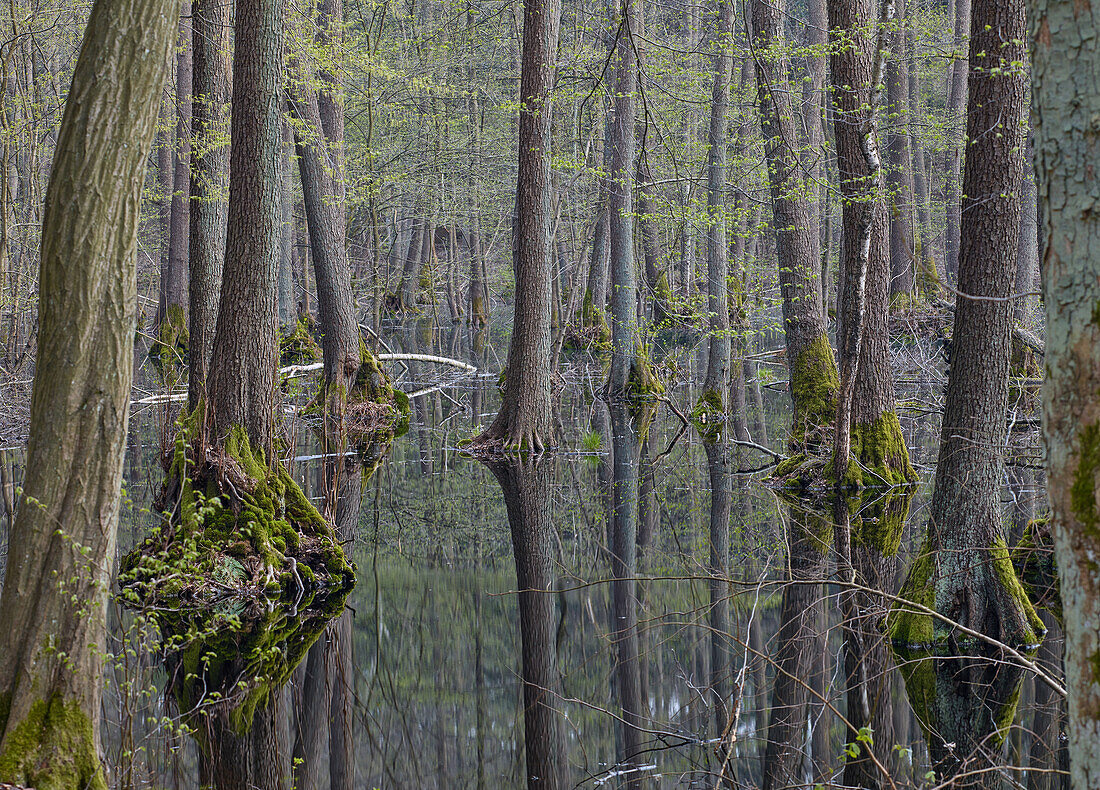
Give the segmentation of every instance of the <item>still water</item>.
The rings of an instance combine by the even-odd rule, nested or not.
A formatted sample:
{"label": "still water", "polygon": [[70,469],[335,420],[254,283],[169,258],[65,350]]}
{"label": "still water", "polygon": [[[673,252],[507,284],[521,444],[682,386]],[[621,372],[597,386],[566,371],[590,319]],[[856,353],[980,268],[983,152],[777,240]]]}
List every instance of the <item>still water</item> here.
{"label": "still water", "polygon": [[[496,337],[422,327],[393,330],[384,337],[391,350],[445,355],[475,364],[478,375],[414,361],[390,369],[413,399],[411,430],[388,446],[368,446],[356,457],[322,458],[312,432],[289,413],[290,468],[310,496],[332,514],[359,576],[346,600],[288,601],[270,608],[227,602],[198,642],[164,647],[159,642],[195,624],[185,618],[139,615],[116,606],[105,697],[104,747],[116,787],[345,788],[1061,787],[1061,708],[1048,687],[1003,661],[969,657],[896,657],[880,633],[889,600],[863,592],[857,598],[835,583],[834,516],[827,508],[785,502],[763,482],[773,458],[754,447],[707,446],[665,403],[648,415],[608,406],[593,394],[605,376],[598,361],[582,354],[563,364],[558,418],[564,449],[539,460],[485,464],[462,453],[460,443],[492,420],[499,400],[495,382],[507,345]],[[898,348],[899,415],[923,483],[904,497],[869,497],[850,518],[855,532],[893,525],[890,540],[853,545],[852,564],[865,585],[896,595],[924,533],[943,382],[928,364],[935,351]],[[120,532],[124,552],[156,521],[148,511],[161,480],[167,406],[136,407],[126,468],[128,497]],[[746,419],[754,442],[782,453],[790,412],[782,360],[762,350],[755,357]],[[1014,431],[1003,500],[1014,537],[1040,504],[1033,464],[1035,435]],[[670,348],[662,363],[678,377],[669,397],[685,415],[697,397],[705,346]],[[1036,660],[1060,678],[1061,633],[1052,626]],[[298,381],[287,396],[300,403],[310,383]]]}

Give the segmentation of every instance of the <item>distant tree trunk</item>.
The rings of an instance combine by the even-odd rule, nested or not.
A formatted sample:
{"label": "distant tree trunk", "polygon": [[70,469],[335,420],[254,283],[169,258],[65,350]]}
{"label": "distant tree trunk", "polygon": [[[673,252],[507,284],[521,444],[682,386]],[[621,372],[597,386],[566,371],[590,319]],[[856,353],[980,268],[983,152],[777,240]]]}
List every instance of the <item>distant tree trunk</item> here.
{"label": "distant tree trunk", "polygon": [[[1100,111],[1098,84],[1100,8],[1065,2],[1035,0],[1029,5],[1032,13],[1036,168],[1043,211],[1043,288],[1046,319],[1046,378],[1043,394],[1043,429],[1046,457],[1047,491],[1052,511],[1052,526],[1065,623],[1065,664],[1068,699],[1068,732],[1071,784],[1074,788],[1100,787],[1100,679],[1096,671],[1100,647],[1100,594],[1096,572],[1100,548],[1097,499],[1100,444],[1100,324],[1097,320],[1100,284],[1096,276],[1096,240],[1100,238],[1100,219],[1092,208],[1095,180],[1091,175],[1096,161],[1094,121]],[[1055,30],[1074,32],[1052,37]]]}
{"label": "distant tree trunk", "polygon": [[732,2],[720,0],[715,34],[718,50],[715,56],[710,125],[708,135],[707,247],[709,347],[707,369],[699,404],[721,412],[728,412],[731,351],[728,293],[729,263],[726,227],[726,178],[728,114],[732,58],[731,54],[733,17]]}
{"label": "distant tree trunk", "polygon": [[723,760],[732,755],[733,733],[727,732],[731,708],[732,662],[730,651],[730,601],[732,596],[730,586],[730,521],[733,495],[732,458],[730,437],[724,436],[717,442],[705,442],[705,446],[711,493],[709,520],[710,556],[708,569],[709,605],[708,622],[710,626],[711,664],[710,690],[714,713],[714,737],[718,738],[718,753]]}
{"label": "distant tree trunk", "polygon": [[[1036,290],[1039,270],[1038,201],[1035,171],[1032,166],[1033,156],[1033,142],[1029,134],[1021,194],[1021,216],[1017,257],[1017,267],[1014,291],[1018,294],[1028,294]],[[1034,315],[1035,296],[1018,296],[1013,301],[1013,320],[1018,323],[1029,322]]]}
{"label": "distant tree trunk", "polygon": [[493,461],[488,465],[502,487],[511,531],[519,595],[519,628],[521,638],[526,787],[530,790],[556,790],[562,787],[564,761],[561,757],[562,739],[560,733],[562,714],[559,709],[560,677],[557,661],[557,595],[555,591],[557,547],[555,528],[549,513],[551,461],[529,457],[511,457]]}
{"label": "distant tree trunk", "polygon": [[427,231],[425,222],[421,217],[421,213],[424,207],[422,201],[418,199],[412,220],[412,226],[411,237],[403,269],[401,281],[397,289],[399,311],[404,312],[414,312],[416,308],[416,298],[422,262],[422,253],[424,246],[424,235]]}
{"label": "distant tree trunk", "polygon": [[795,440],[815,447],[835,418],[837,392],[839,384],[836,365],[826,332],[819,282],[820,241],[808,201],[801,189],[798,159],[789,142],[798,139],[787,78],[788,62],[785,55],[772,56],[772,51],[782,44],[783,5],[770,0],[750,0],[750,18],[756,71],[758,102],[767,161],[777,248],[790,386],[794,409]]}
{"label": "distant tree trunk", "polygon": [[915,229],[911,221],[913,204],[913,161],[910,146],[909,123],[909,64],[907,59],[908,23],[905,0],[895,0],[895,16],[898,24],[890,34],[890,55],[886,69],[887,96],[885,153],[886,157],[886,178],[889,214],[890,254],[889,295],[910,294],[914,286],[914,245]]}
{"label": "distant tree trunk", "polygon": [[552,442],[550,325],[552,208],[550,171],[552,95],[560,19],[560,0],[550,0],[542,4],[525,4],[520,117],[514,266],[516,286],[512,339],[509,348],[501,408],[490,428],[474,441],[487,447],[499,444],[506,449],[539,452]]}
{"label": "distant tree trunk", "polygon": [[133,365],[136,287],[135,266],[146,163],[154,136],[167,59],[174,41],[180,0],[97,0],[92,8],[65,105],[46,196],[39,278],[38,339],[23,495],[10,537],[5,582],[0,598],[0,781],[43,788],[107,788],[100,760],[101,657],[106,641],[107,596],[114,559]]}
{"label": "distant tree trunk", "polygon": [[636,315],[636,287],[633,228],[633,178],[634,172],[637,69],[634,35],[636,28],[637,0],[618,0],[617,17],[621,26],[614,56],[617,74],[611,134],[611,164],[608,200],[610,253],[612,355],[607,392],[613,397],[621,397],[626,393],[632,369],[635,365],[638,329]]}
{"label": "distant tree trunk", "polygon": [[644,154],[638,157],[638,188],[638,217],[647,284],[652,305],[652,322],[655,327],[668,328],[670,317],[670,303],[671,291],[658,228],[655,219],[656,206],[653,201],[653,178]]}
{"label": "distant tree trunk", "polygon": [[[480,328],[488,324],[486,285],[482,276],[482,249],[480,221],[478,202],[475,196],[468,216],[469,232],[470,280],[468,298],[468,318],[470,325]],[[471,173],[480,173],[482,164],[481,147],[481,125],[479,117],[479,105],[475,92],[471,92],[467,99],[468,119],[471,141]],[[475,63],[471,52],[471,60],[469,66],[469,79],[474,80]],[[468,10],[467,27],[471,28],[474,13],[472,9]],[[471,195],[476,195],[475,187],[471,182],[470,189]]]}
{"label": "distant tree trunk", "polygon": [[[173,131],[169,128],[171,103],[164,99],[160,112],[160,130],[156,137],[158,202],[157,210],[160,247],[158,289],[158,301],[153,333],[159,337],[160,326],[167,313],[168,268],[169,264],[171,211],[174,173],[173,162]],[[174,57],[169,65],[170,75],[174,73]]]}
{"label": "distant tree trunk", "polygon": [[196,0],[193,7],[192,21],[193,75],[191,133],[199,143],[191,156],[189,266],[189,406],[193,409],[204,396],[215,332],[225,250],[229,152],[226,146],[215,142],[229,132],[230,76],[230,6],[223,0]]}
{"label": "distant tree trunk", "polygon": [[[825,136],[823,123],[825,88],[828,55],[827,40],[828,33],[827,0],[808,0],[807,5],[806,45],[811,48],[806,57],[805,64],[807,78],[803,83],[802,120],[805,131],[805,146],[802,156],[808,179],[806,185],[812,204],[811,210],[820,240],[824,236],[829,200],[828,188],[825,183],[827,178]],[[817,283],[822,292],[822,306],[828,302],[825,292],[829,285],[823,275]]]}
{"label": "distant tree trunk", "polygon": [[286,332],[297,320],[294,293],[294,260],[293,171],[291,164],[291,153],[294,149],[293,134],[288,124],[284,123],[282,143],[280,147],[279,172],[280,251],[278,277],[278,311],[280,332]]}
{"label": "distant tree trunk", "polygon": [[[968,140],[963,188],[965,199],[951,360],[936,477],[927,536],[902,590],[903,599],[922,602],[955,621],[1011,645],[1034,644],[1043,628],[1010,563],[999,495],[1003,482],[1010,351],[1010,295],[1015,279],[1023,158],[1026,140],[1023,120],[1027,91],[1024,74],[1017,64],[1026,58],[1024,0],[975,0],[971,29],[972,69],[969,81]],[[893,637],[904,643],[943,641],[950,636],[946,626],[928,616],[896,610],[891,615]]]}
{"label": "distant tree trunk", "polygon": [[[169,255],[166,291],[167,313],[162,317],[161,340],[172,343],[187,328],[185,308],[188,304],[190,161],[190,146],[192,126],[192,36],[188,28],[191,24],[191,1],[184,0],[180,23],[180,39],[177,53],[176,86],[176,124],[173,185],[169,230]],[[168,335],[165,334],[163,323],[166,319],[169,324]]]}
{"label": "distant tree trunk", "polygon": [[917,133],[919,126],[911,121],[923,117],[919,78],[919,64],[916,60],[916,33],[913,25],[909,25],[907,55],[914,60],[908,65],[909,139],[912,162],[914,197],[917,208],[919,232],[913,244],[919,275],[919,289],[927,295],[929,291],[938,290],[937,243],[933,236],[931,213],[931,191],[926,164],[924,145]]}
{"label": "distant tree trunk", "polygon": [[261,453],[268,464],[273,462],[272,442],[276,348],[276,271],[279,247],[278,208],[278,158],[281,135],[280,89],[284,73],[283,0],[237,0],[234,29],[232,140],[230,156],[230,187],[225,264],[208,391],[208,414],[212,415],[214,437],[221,441],[237,426],[245,428],[253,449]]}
{"label": "distant tree trunk", "polygon": [[953,62],[947,108],[947,172],[945,186],[946,239],[945,246],[945,271],[949,280],[956,281],[958,274],[958,262],[960,251],[961,204],[962,195],[960,174],[964,157],[969,153],[964,144],[964,133],[968,127],[966,95],[969,65],[967,37],[971,27],[971,0],[955,0],[954,45],[956,56]]}

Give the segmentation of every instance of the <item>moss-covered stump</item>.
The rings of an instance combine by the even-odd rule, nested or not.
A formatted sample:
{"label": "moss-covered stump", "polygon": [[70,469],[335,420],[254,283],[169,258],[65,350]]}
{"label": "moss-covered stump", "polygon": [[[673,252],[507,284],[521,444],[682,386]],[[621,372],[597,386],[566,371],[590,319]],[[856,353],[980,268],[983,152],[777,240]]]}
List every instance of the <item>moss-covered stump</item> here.
{"label": "moss-covered stump", "polygon": [[793,449],[806,449],[811,452],[828,443],[832,434],[831,427],[836,417],[839,377],[832,351],[827,336],[823,334],[805,348],[790,363],[790,386],[794,410],[794,421],[792,439]]}
{"label": "moss-covered stump", "polygon": [[202,448],[195,423],[202,406],[181,418],[166,481],[156,504],[166,515],[165,522],[123,559],[120,584],[127,588],[132,602],[156,602],[168,605],[204,605],[228,596],[258,597],[339,588],[353,581],[355,575],[329,525],[280,463],[269,467],[260,454],[254,451],[243,428],[234,428],[221,448]]}
{"label": "moss-covered stump", "polygon": [[1063,616],[1058,574],[1051,532],[1050,520],[1047,516],[1029,522],[1019,542],[1012,548],[1011,559],[1013,567],[1028,596],[1036,607],[1046,609],[1061,623]]}
{"label": "moss-covered stump", "polygon": [[958,646],[977,648],[981,642],[917,607],[907,606],[908,601],[956,620],[963,616],[980,619],[978,612],[984,612],[986,621],[965,623],[970,628],[1016,647],[1036,646],[1046,630],[1013,567],[1009,550],[1003,539],[997,538],[991,546],[959,552],[941,551],[933,540],[931,526],[920,551],[909,570],[897,602],[892,608],[887,621],[888,634],[896,646],[912,650],[933,650]]}
{"label": "moss-covered stump", "polygon": [[936,781],[949,783],[952,788],[989,787],[988,775],[979,771],[989,765],[989,756],[997,754],[1014,720],[1024,679],[1023,668],[996,655],[980,653],[948,657],[935,657],[926,652],[916,652],[895,648],[895,657],[904,680],[907,696],[927,742]]}
{"label": "moss-covered stump", "polygon": [[604,311],[593,304],[591,292],[586,290],[582,306],[580,320],[570,324],[565,328],[562,346],[563,350],[585,350],[595,352],[609,351],[611,338],[611,331]]}
{"label": "moss-covered stump", "polygon": [[322,351],[315,338],[316,322],[311,315],[307,314],[299,317],[292,331],[279,340],[279,360],[281,366],[310,364],[319,361],[322,355]]}
{"label": "moss-covered stump", "polygon": [[650,358],[649,349],[644,345],[640,345],[636,353],[631,368],[627,383],[627,399],[636,406],[654,401],[665,392],[665,386],[658,376]]}
{"label": "moss-covered stump", "polygon": [[338,428],[350,445],[355,446],[403,435],[409,429],[410,405],[407,395],[394,387],[378,360],[360,337],[360,364],[353,383],[345,398],[342,389],[326,388],[323,382],[320,390],[303,409],[304,414],[320,417],[328,424],[328,416],[338,415],[342,418],[340,426],[327,425],[324,429]]}
{"label": "moss-covered stump", "polygon": [[185,364],[188,360],[189,338],[189,332],[186,317],[181,305],[168,305],[164,316],[157,329],[157,336],[149,348],[149,358],[162,367]]}
{"label": "moss-covered stump", "polygon": [[279,599],[272,606],[237,601],[236,606],[213,610],[157,611],[156,619],[162,634],[169,693],[206,754],[211,754],[211,737],[245,736],[251,729],[257,713],[283,687],[327,625],[342,612],[351,584],[333,591],[309,593],[299,598]]}

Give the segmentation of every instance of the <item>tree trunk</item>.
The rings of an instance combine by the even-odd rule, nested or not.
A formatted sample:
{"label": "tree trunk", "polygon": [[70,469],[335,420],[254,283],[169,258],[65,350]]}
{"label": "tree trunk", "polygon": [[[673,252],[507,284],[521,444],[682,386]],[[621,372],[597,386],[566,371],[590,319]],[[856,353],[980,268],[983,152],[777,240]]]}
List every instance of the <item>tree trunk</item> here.
{"label": "tree trunk", "polygon": [[947,172],[945,186],[946,239],[945,244],[945,271],[949,280],[957,280],[960,250],[961,206],[962,197],[960,176],[963,160],[969,153],[964,143],[968,123],[967,100],[966,96],[969,66],[967,37],[971,26],[971,0],[955,0],[954,45],[956,56],[953,62],[947,108]]}
{"label": "tree trunk", "polygon": [[[1023,121],[1027,92],[1025,76],[1017,64],[1025,59],[1025,22],[1023,0],[975,0],[971,33],[973,69],[969,81],[968,140],[963,189],[965,199],[951,360],[938,461],[927,536],[902,590],[901,597],[929,606],[955,621],[1011,645],[1033,645],[1043,628],[1010,563],[999,495],[1003,482],[1010,351],[1010,294],[1015,280],[1025,129]],[[892,634],[899,642],[924,644],[965,638],[951,634],[945,625],[929,616],[896,610],[892,614]]]}
{"label": "tree trunk", "polygon": [[191,23],[191,1],[184,0],[180,23],[180,41],[176,56],[176,143],[173,160],[174,166],[169,228],[169,254],[166,290],[166,312],[162,319],[160,338],[162,342],[175,343],[187,326],[185,308],[188,304],[190,159],[190,146],[192,126],[192,36],[188,28]]}
{"label": "tree trunk", "polygon": [[889,295],[911,294],[914,286],[914,245],[915,229],[911,221],[913,204],[913,161],[910,146],[909,123],[909,63],[907,59],[908,23],[905,0],[895,0],[897,25],[890,33],[890,56],[887,66],[886,82],[887,86],[887,131],[885,144],[886,162],[886,178],[889,213],[890,255]]}
{"label": "tree trunk", "polygon": [[195,0],[192,17],[193,74],[191,132],[198,143],[191,156],[189,266],[189,406],[193,409],[204,396],[216,326],[225,250],[229,153],[227,147],[219,142],[229,132],[230,74],[230,7],[222,0]]}
{"label": "tree trunk", "polygon": [[558,702],[561,682],[557,662],[557,627],[558,623],[555,563],[558,550],[554,524],[549,514],[551,461],[528,456],[524,458],[512,457],[492,461],[488,465],[502,487],[511,531],[519,594],[519,628],[521,640],[526,786],[530,790],[556,790],[562,786],[564,762],[561,756],[562,739],[559,731],[562,717]]}
{"label": "tree trunk", "polygon": [[136,288],[135,265],[146,162],[154,136],[167,59],[174,41],[180,0],[99,0],[93,5],[65,105],[47,193],[41,252],[37,351],[23,496],[11,535],[0,608],[0,781],[44,788],[107,788],[99,757],[101,655],[106,639],[107,594],[115,558],[117,522],[132,376]]}
{"label": "tree trunk", "polygon": [[297,318],[294,294],[294,262],[293,171],[291,163],[291,152],[294,148],[293,133],[288,124],[284,123],[282,143],[280,147],[279,168],[279,198],[280,248],[278,278],[278,315],[280,334],[285,334],[292,330]]}
{"label": "tree trunk", "polygon": [[617,76],[610,140],[611,146],[611,163],[608,199],[610,253],[612,354],[607,392],[613,397],[622,397],[626,393],[632,370],[635,366],[638,329],[636,315],[636,285],[633,230],[633,177],[634,173],[637,67],[634,34],[637,23],[636,0],[619,0],[617,15],[620,28],[614,58]]}
{"label": "tree trunk", "polygon": [[[1098,32],[1100,12],[1095,6],[1036,0],[1032,4],[1036,168],[1042,205],[1044,265],[1043,289],[1046,318],[1046,379],[1043,395],[1043,429],[1046,458],[1047,487],[1065,623],[1065,665],[1068,696],[1068,731],[1071,783],[1076,788],[1100,786],[1100,678],[1096,670],[1100,647],[1100,589],[1096,571],[1100,548],[1097,499],[1100,450],[1100,372],[1100,328],[1096,307],[1100,300],[1100,283],[1095,276],[1097,255],[1093,242],[1100,237],[1100,219],[1091,208],[1096,181],[1090,176],[1095,165],[1094,119],[1100,111]],[[1067,32],[1053,39],[1056,30]]]}
{"label": "tree trunk", "polygon": [[278,156],[281,137],[280,89],[284,73],[283,0],[237,0],[234,30],[232,141],[230,156],[230,190],[223,281],[208,390],[208,413],[213,415],[214,436],[222,442],[236,426],[244,428],[254,450],[260,452],[267,465],[273,462],[272,442],[276,348],[276,271],[279,251],[278,204]]}
{"label": "tree trunk", "polygon": [[783,306],[783,315],[791,393],[793,399],[795,439],[812,447],[819,444],[826,428],[835,419],[838,382],[836,365],[826,332],[819,282],[820,242],[809,203],[800,185],[799,161],[789,142],[798,139],[787,78],[788,62],[785,54],[771,58],[771,51],[782,45],[783,3],[772,0],[751,0],[751,29],[754,46],[758,102],[768,168]]}
{"label": "tree trunk", "polygon": [[422,262],[422,251],[424,247],[424,235],[427,229],[421,215],[424,206],[422,200],[418,200],[414,209],[414,214],[412,221],[411,237],[403,269],[401,281],[398,285],[398,309],[403,313],[416,311],[416,298]]}
{"label": "tree trunk", "polygon": [[528,3],[525,7],[517,188],[515,213],[516,221],[514,265],[516,288],[512,337],[510,341],[501,408],[492,425],[474,443],[539,453],[552,439],[550,370],[551,348],[551,235],[552,209],[550,172],[552,96],[560,19],[560,0],[550,0],[543,4]]}
{"label": "tree trunk", "polygon": [[732,41],[733,7],[729,0],[720,0],[715,34],[718,51],[715,57],[711,112],[708,139],[707,246],[709,347],[707,369],[699,405],[719,413],[728,412],[731,350],[728,291],[729,267],[725,205],[729,89],[732,67]]}

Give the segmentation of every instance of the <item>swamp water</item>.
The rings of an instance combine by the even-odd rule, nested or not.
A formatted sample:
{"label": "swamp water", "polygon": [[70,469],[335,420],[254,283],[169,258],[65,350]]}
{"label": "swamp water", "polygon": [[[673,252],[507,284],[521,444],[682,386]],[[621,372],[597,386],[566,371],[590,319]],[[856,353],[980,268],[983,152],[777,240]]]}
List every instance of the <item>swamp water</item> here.
{"label": "swamp water", "polygon": [[[1044,683],[998,659],[896,657],[880,635],[888,601],[869,594],[848,600],[836,581],[832,514],[785,501],[761,481],[773,459],[753,447],[714,451],[664,403],[648,420],[591,397],[605,377],[598,362],[581,355],[563,365],[558,418],[564,449],[541,459],[485,464],[462,453],[459,444],[492,419],[499,401],[495,381],[507,343],[449,328],[394,331],[384,337],[393,350],[453,356],[478,366],[475,376],[415,361],[388,368],[404,391],[415,393],[409,433],[357,456],[323,457],[310,430],[287,417],[295,447],[289,469],[319,506],[328,508],[359,575],[354,589],[322,601],[302,598],[259,607],[227,599],[200,620],[114,608],[104,707],[103,747],[114,787],[341,788],[522,788],[532,774],[540,787],[771,787],[1061,787],[1060,704]],[[865,500],[850,518],[855,536],[851,562],[867,585],[896,595],[924,534],[943,380],[927,373],[928,352],[915,347],[899,352],[899,414],[922,482],[913,497]],[[157,521],[148,511],[160,483],[166,406],[138,406],[132,420],[119,548],[125,553]],[[754,441],[782,452],[790,412],[783,366],[764,353],[757,364],[763,410],[745,415]],[[1035,435],[1015,431],[1004,495],[1006,517],[1016,538],[1042,497],[1033,472]],[[697,399],[706,345],[671,350],[679,381],[668,394],[685,415]],[[1053,626],[1035,660],[1060,677],[1061,634]],[[159,639],[197,630],[202,638],[158,646]],[[847,727],[858,707],[869,722],[861,733]],[[845,633],[860,645],[854,656],[842,649]]]}

